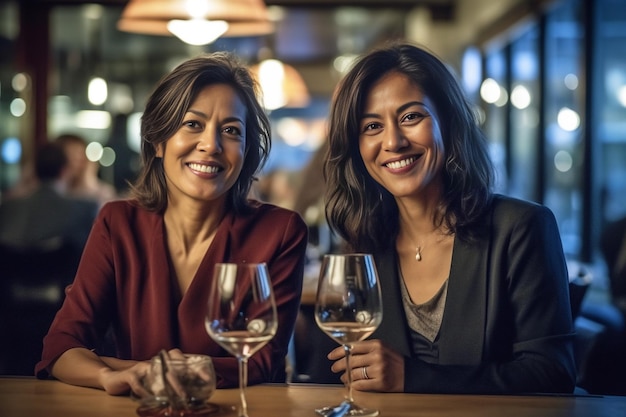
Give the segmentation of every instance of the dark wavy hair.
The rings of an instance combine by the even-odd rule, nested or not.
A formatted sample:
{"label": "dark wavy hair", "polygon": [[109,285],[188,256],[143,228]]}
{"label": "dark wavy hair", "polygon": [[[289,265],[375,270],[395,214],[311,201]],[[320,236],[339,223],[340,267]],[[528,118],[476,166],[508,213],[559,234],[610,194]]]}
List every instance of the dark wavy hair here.
{"label": "dark wavy hair", "polygon": [[233,53],[225,52],[216,52],[187,60],[161,79],[148,100],[141,121],[141,149],[142,167],[137,179],[131,186],[131,194],[137,201],[139,205],[151,211],[161,212],[167,207],[167,188],[162,160],[156,156],[158,145],[165,142],[174,135],[180,127],[186,112],[201,90],[208,85],[217,84],[227,84],[237,92],[247,109],[245,137],[246,141],[242,171],[229,193],[229,207],[239,213],[248,207],[248,194],[255,177],[267,160],[271,145],[270,123],[264,110],[259,102],[260,88],[248,70]]}
{"label": "dark wavy hair", "polygon": [[436,223],[462,239],[471,240],[479,227],[473,227],[490,202],[494,177],[493,165],[489,157],[486,139],[479,126],[475,113],[455,77],[437,57],[423,48],[405,42],[396,42],[376,49],[361,57],[338,85],[331,105],[329,127],[329,145],[323,173],[327,182],[326,201],[326,217],[331,228],[340,235],[353,250],[370,251],[381,249],[393,244],[399,228],[397,205],[392,195],[369,175],[362,160],[359,149],[359,126],[367,96],[373,84],[384,75],[392,71],[404,74],[432,100],[439,116],[446,156],[443,172],[444,193]]}

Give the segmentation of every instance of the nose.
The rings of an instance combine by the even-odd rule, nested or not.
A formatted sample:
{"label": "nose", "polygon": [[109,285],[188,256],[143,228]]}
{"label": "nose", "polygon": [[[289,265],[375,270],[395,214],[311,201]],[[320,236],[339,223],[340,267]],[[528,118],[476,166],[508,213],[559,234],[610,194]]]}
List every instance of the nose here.
{"label": "nose", "polygon": [[206,128],[199,137],[199,139],[196,148],[202,152],[206,152],[210,154],[214,154],[221,153],[222,151],[221,137],[218,130],[211,128]]}
{"label": "nose", "polygon": [[408,146],[408,140],[404,135],[399,127],[394,124],[387,124],[387,126],[383,132],[383,146],[385,150],[393,152],[397,151],[407,146]]}

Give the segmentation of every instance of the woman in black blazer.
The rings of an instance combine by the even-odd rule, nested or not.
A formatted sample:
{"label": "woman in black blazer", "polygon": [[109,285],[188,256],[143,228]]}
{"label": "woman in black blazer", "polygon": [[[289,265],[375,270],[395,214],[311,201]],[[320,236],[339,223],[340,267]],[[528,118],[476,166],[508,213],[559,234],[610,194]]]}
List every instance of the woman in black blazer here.
{"label": "woman in black blazer", "polygon": [[[374,253],[382,285],[383,301],[383,322],[369,340],[354,344],[351,373],[354,389],[367,391],[461,393],[573,392],[576,378],[573,351],[574,332],[568,296],[568,275],[556,221],[551,211],[544,206],[492,193],[494,175],[484,136],[479,127],[474,112],[453,75],[439,59],[427,51],[414,45],[397,43],[373,51],[361,58],[339,84],[331,109],[328,156],[325,167],[327,183],[327,217],[332,228],[343,238],[351,250]],[[345,361],[342,347],[331,351],[327,357],[334,361],[331,369],[345,377]]]}

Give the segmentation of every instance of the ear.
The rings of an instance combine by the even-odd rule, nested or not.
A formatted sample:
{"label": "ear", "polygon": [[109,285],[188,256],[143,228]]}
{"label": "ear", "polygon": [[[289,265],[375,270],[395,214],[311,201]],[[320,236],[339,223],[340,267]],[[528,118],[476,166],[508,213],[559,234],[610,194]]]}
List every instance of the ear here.
{"label": "ear", "polygon": [[165,149],[165,143],[163,142],[160,143],[155,146],[155,147],[156,154],[154,155],[158,158],[163,158],[164,153]]}

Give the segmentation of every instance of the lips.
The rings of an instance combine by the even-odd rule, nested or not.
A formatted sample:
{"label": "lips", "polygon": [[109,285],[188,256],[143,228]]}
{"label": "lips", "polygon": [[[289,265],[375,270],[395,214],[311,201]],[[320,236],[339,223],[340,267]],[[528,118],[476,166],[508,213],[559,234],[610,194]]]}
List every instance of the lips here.
{"label": "lips", "polygon": [[222,170],[222,168],[218,166],[196,163],[189,163],[188,165],[192,170],[203,173],[210,173],[208,174],[216,173]]}

